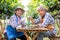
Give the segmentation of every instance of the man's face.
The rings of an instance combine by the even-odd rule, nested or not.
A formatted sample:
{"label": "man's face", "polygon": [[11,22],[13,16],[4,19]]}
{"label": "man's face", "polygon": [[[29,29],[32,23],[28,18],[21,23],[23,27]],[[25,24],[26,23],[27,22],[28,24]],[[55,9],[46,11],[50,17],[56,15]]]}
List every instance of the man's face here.
{"label": "man's face", "polygon": [[22,10],[19,10],[15,11],[15,12],[17,16],[21,16],[22,14]]}
{"label": "man's face", "polygon": [[44,10],[40,10],[38,12],[40,16],[41,14],[42,18],[45,14],[47,12]]}

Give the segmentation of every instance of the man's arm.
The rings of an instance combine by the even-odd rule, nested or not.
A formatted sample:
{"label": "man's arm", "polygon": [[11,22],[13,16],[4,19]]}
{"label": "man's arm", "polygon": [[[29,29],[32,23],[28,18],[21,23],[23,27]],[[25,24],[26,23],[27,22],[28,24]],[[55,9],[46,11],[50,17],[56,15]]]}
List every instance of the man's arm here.
{"label": "man's arm", "polygon": [[40,27],[46,27],[49,23],[50,25],[50,20],[52,20],[50,16],[51,15],[46,15],[42,24],[39,24]]}
{"label": "man's arm", "polygon": [[38,18],[34,20],[35,25],[36,24],[40,22],[41,18],[42,17],[38,17]]}
{"label": "man's arm", "polygon": [[41,17],[36,18],[38,19],[34,19],[30,17],[31,18],[28,18],[31,22],[35,24],[39,23],[39,22],[41,18]]}

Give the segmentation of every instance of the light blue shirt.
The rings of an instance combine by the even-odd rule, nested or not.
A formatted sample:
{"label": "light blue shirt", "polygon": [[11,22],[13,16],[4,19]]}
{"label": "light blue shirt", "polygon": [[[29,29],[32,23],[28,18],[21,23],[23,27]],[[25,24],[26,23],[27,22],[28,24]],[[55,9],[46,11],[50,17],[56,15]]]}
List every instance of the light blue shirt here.
{"label": "light blue shirt", "polygon": [[[24,25],[25,26],[26,25],[25,21],[22,21],[20,24],[18,21],[18,17],[15,15],[14,15],[10,17],[9,26],[8,24],[5,30],[6,34],[7,32],[8,40],[11,40],[9,39],[14,38],[19,37],[24,35],[24,33],[22,32],[18,32],[16,31],[16,27],[20,25]],[[22,17],[20,17],[20,22],[22,19]]]}
{"label": "light blue shirt", "polygon": [[[18,17],[15,15],[11,16],[10,19],[9,24],[14,28],[15,28],[20,25],[24,25],[25,27],[26,23],[25,21],[24,21],[20,23],[18,21]],[[23,19],[20,15],[20,21]]]}

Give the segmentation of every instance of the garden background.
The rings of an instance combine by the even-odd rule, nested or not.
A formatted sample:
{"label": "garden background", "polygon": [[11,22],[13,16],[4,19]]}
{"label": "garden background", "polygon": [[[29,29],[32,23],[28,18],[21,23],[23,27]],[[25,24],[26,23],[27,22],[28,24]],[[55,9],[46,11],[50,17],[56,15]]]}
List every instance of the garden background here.
{"label": "garden background", "polygon": [[38,14],[36,10],[39,6],[41,4],[42,4],[47,8],[49,13],[55,18],[55,23],[57,31],[57,35],[59,36],[60,34],[58,30],[59,30],[60,24],[60,0],[0,0],[0,20],[1,20],[3,25],[1,26],[6,27],[7,24],[8,26],[8,23],[10,16],[14,14],[14,9],[18,6],[19,6],[25,10],[25,12],[23,16],[26,17],[30,16],[34,18],[34,19],[38,17]]}

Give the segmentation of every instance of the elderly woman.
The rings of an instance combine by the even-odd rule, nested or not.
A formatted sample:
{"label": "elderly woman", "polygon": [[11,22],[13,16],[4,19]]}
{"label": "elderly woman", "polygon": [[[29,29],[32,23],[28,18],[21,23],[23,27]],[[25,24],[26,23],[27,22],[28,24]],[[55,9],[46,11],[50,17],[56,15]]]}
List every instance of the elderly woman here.
{"label": "elderly woman", "polygon": [[20,15],[23,15],[24,11],[22,8],[18,7],[15,9],[15,14],[10,17],[9,24],[6,28],[5,30],[5,34],[4,34],[7,39],[8,40],[16,40],[16,38],[20,38],[22,40],[27,40],[23,32],[17,32],[16,29],[17,26],[22,25],[22,27],[24,27],[26,23],[24,22],[26,21],[20,21],[24,18]]}
{"label": "elderly woman", "polygon": [[[44,28],[52,28],[53,29],[46,31],[48,32],[40,32],[37,38],[37,40],[44,40],[42,39],[46,36],[47,37],[54,36],[56,34],[56,30],[54,24],[54,18],[48,13],[46,8],[42,5],[41,4],[37,10],[39,14],[39,17],[38,18],[34,20],[34,19],[30,17],[29,20],[33,21],[31,22],[36,24],[39,23],[38,26]],[[52,25],[53,27],[50,26],[48,27],[48,25]]]}

